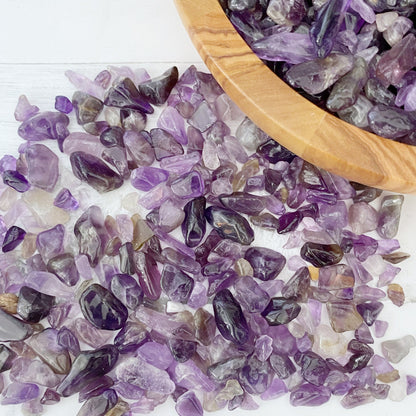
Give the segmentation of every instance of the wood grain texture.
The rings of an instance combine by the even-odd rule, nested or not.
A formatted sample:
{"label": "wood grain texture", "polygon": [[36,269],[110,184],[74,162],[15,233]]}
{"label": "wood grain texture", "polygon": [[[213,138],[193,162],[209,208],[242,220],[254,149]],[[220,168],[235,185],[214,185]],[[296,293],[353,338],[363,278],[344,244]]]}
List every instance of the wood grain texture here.
{"label": "wood grain texture", "polygon": [[319,108],[298,94],[282,81],[255,55],[233,27],[224,13],[217,0],[174,0],[183,22],[196,48],[209,69],[225,91],[251,120],[277,141],[304,159],[320,167],[354,181],[383,189],[406,193],[416,193],[416,147],[410,146],[385,139],[344,122]]}

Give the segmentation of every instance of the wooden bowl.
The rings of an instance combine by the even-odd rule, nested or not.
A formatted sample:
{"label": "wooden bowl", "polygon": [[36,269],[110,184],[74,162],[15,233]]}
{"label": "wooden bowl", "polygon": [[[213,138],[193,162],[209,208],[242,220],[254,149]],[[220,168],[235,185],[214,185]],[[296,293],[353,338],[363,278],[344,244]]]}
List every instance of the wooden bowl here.
{"label": "wooden bowl", "polygon": [[248,117],[269,135],[281,144],[304,159],[322,168],[356,182],[383,189],[406,193],[416,192],[416,147],[389,140],[360,129],[341,120],[319,108],[301,96],[281,80],[256,56],[234,28],[220,6],[218,0],[175,0],[177,8],[190,37],[208,68],[225,91]]}

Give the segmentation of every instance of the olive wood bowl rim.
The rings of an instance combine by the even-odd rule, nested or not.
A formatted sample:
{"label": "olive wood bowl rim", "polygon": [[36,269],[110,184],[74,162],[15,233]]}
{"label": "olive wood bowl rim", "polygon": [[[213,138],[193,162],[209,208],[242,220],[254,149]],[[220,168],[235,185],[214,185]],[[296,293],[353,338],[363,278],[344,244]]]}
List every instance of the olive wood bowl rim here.
{"label": "olive wood bowl rim", "polygon": [[416,193],[416,147],[380,137],[374,134],[347,123],[313,104],[290,87],[269,69],[254,53],[234,28],[217,0],[174,0],[181,19],[191,39],[204,62],[223,89],[247,116],[271,137],[303,159],[319,167],[356,182],[386,190],[405,193]]}

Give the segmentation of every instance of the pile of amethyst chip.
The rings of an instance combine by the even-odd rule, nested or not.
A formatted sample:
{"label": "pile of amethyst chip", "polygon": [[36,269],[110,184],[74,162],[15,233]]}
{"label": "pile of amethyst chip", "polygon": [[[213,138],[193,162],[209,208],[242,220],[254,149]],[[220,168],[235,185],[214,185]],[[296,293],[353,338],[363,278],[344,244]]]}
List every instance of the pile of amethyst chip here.
{"label": "pile of amethyst chip", "polygon": [[148,413],[171,397],[179,416],[201,415],[206,411],[259,408],[258,399],[272,400],[288,393],[292,406],[318,406],[338,395],[342,406],[349,408],[389,397],[391,385],[400,378],[406,382],[404,395],[416,392],[416,378],[394,369],[416,343],[413,335],[381,342],[381,352],[375,351],[375,338],[382,338],[388,326],[382,311],[387,302],[401,307],[406,299],[401,285],[393,281],[400,269],[396,264],[406,259],[396,239],[403,197],[350,182],[307,163],[279,145],[240,113],[211,75],[190,67],[179,77],[176,66],[154,79],[145,71],[113,67],[98,74],[94,81],[68,70],[67,76],[78,88],[71,99],[56,96],[55,111],[41,112],[22,95],[15,111],[16,119],[22,123],[17,131],[24,140],[17,158],[7,154],[0,161],[3,183],[0,187],[0,226],[2,242],[0,292],[0,404],[22,404],[24,413],[36,415],[64,398],[76,394],[82,404],[78,416],[110,416]]}
{"label": "pile of amethyst chip", "polygon": [[281,78],[306,98],[347,122],[386,138],[416,146],[416,0],[219,0],[231,22],[254,52]]}

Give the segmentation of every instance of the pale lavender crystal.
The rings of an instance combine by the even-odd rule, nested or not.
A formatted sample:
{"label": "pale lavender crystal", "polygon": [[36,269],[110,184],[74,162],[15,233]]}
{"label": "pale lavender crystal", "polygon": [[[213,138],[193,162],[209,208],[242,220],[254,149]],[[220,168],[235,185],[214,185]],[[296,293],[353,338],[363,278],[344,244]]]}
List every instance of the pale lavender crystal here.
{"label": "pale lavender crystal", "polygon": [[116,367],[116,377],[121,381],[130,383],[148,391],[165,394],[171,394],[175,389],[175,385],[167,372],[148,363],[140,357],[130,357]]}
{"label": "pale lavender crystal", "polygon": [[285,383],[281,380],[279,378],[275,378],[270,385],[267,390],[264,391],[260,396],[262,400],[272,400],[277,398],[280,397],[288,392],[288,390]]}
{"label": "pale lavender crystal", "polygon": [[28,141],[38,141],[52,139],[62,142],[69,134],[67,127],[69,123],[69,118],[64,114],[57,112],[43,112],[34,115],[22,123],[18,130],[19,136]]}
{"label": "pale lavender crystal", "polygon": [[41,255],[45,262],[54,257],[62,252],[65,234],[65,228],[62,224],[58,224],[58,225],[48,230],[42,232],[38,234],[36,241],[36,246],[38,251]]}
{"label": "pale lavender crystal", "polygon": [[376,376],[378,376],[381,374],[385,374],[394,371],[394,367],[383,357],[379,355],[375,354],[371,359],[371,363],[374,369]]}
{"label": "pale lavender crystal", "polygon": [[62,188],[56,196],[54,200],[54,205],[58,207],[66,210],[71,211],[78,209],[79,205],[78,201],[75,198],[71,193],[69,189],[65,188]]}
{"label": "pale lavender crystal", "polygon": [[382,201],[378,219],[377,232],[382,238],[389,239],[394,238],[398,231],[401,210],[404,199],[403,195],[390,195],[384,197]]}
{"label": "pale lavender crystal", "polygon": [[155,128],[150,130],[151,142],[154,152],[155,158],[159,161],[167,157],[184,154],[183,146],[174,138],[172,134],[160,128]]}
{"label": "pale lavender crystal", "polygon": [[58,330],[51,328],[47,328],[39,333],[32,336],[27,342],[27,343],[37,354],[43,361],[51,367],[56,374],[66,374],[69,370],[71,366],[71,360],[68,351],[58,344]]}
{"label": "pale lavender crystal", "polygon": [[151,190],[157,185],[167,180],[169,176],[169,172],[167,170],[161,169],[154,167],[145,166],[141,166],[131,172],[131,184],[136,188],[140,190],[147,191]]}
{"label": "pale lavender crystal", "polygon": [[31,335],[33,331],[31,325],[7,313],[0,309],[0,342],[9,341],[18,341],[23,340],[27,338]]}
{"label": "pale lavender crystal", "polygon": [[264,310],[268,303],[270,299],[268,294],[258,285],[254,279],[248,276],[243,276],[238,279],[234,285],[235,291],[235,297],[245,309],[251,313],[260,312]]}
{"label": "pale lavender crystal", "polygon": [[109,85],[111,81],[111,73],[107,70],[102,70],[102,71],[98,73],[94,80],[94,83],[102,87],[103,88],[107,88]]}
{"label": "pale lavender crystal", "polygon": [[166,370],[173,362],[173,358],[171,353],[169,349],[166,345],[151,341],[145,343],[138,348],[136,352],[136,355],[143,359],[146,362],[162,370]]}
{"label": "pale lavender crystal", "polygon": [[217,121],[217,117],[212,110],[209,104],[204,100],[197,108],[193,115],[188,121],[190,125],[198,129],[199,131],[204,132],[210,127]]}
{"label": "pale lavender crystal", "polygon": [[326,230],[335,230],[343,228],[348,224],[348,220],[347,209],[346,205],[344,201],[338,201],[335,205],[321,204],[319,207],[319,216],[317,219],[317,223]]}
{"label": "pale lavender crystal", "polygon": [[407,394],[409,395],[415,392],[416,390],[416,377],[409,375],[406,376],[407,386]]}
{"label": "pale lavender crystal", "polygon": [[124,179],[128,179],[130,175],[130,171],[128,165],[126,150],[123,147],[115,146],[114,147],[108,148],[103,151],[101,155],[102,159],[115,168],[115,169],[120,175]]}
{"label": "pale lavender crystal", "polygon": [[28,176],[29,182],[33,185],[46,191],[51,192],[54,188],[58,179],[59,173],[59,162],[58,158],[49,148],[42,144],[30,144],[25,151],[25,155],[28,168]]}
{"label": "pale lavender crystal", "polygon": [[400,16],[383,32],[383,36],[390,46],[393,46],[403,39],[403,37],[413,26],[412,20],[404,16]]}
{"label": "pale lavender crystal", "polygon": [[175,180],[171,184],[171,188],[173,193],[180,198],[185,199],[189,199],[198,197],[204,194],[204,183],[200,174],[196,171],[190,171],[192,172],[183,175]]}
{"label": "pale lavender crystal", "polygon": [[127,152],[128,156],[139,166],[149,166],[154,162],[155,158],[155,154],[153,149],[149,142],[146,140],[146,136],[141,132],[137,132],[130,130],[126,131],[123,137],[124,142]]}
{"label": "pale lavender crystal", "polygon": [[105,90],[103,86],[98,82],[93,81],[83,75],[71,70],[67,70],[65,73],[66,76],[73,85],[78,89],[84,92],[100,99],[103,99]]}
{"label": "pale lavender crystal", "polygon": [[34,399],[39,396],[40,390],[36,384],[29,383],[11,382],[2,393],[3,397],[1,401],[1,405],[6,405],[23,403],[28,401]]}
{"label": "pale lavender crystal", "polygon": [[367,385],[374,385],[375,381],[375,375],[373,369],[370,367],[366,367],[356,372],[355,373],[351,379],[351,383],[356,387],[364,387]]}
{"label": "pale lavender crystal", "polygon": [[178,386],[193,390],[202,390],[208,392],[214,391],[218,385],[212,381],[191,359],[183,363],[179,363],[175,366],[170,368],[169,371],[172,379],[176,384]]}
{"label": "pale lavender crystal", "polygon": [[95,327],[83,318],[76,318],[69,327],[75,335],[79,338],[79,340],[94,348],[96,348],[103,345],[107,342],[111,335],[109,332],[100,331]]}
{"label": "pale lavender crystal", "polygon": [[375,399],[373,395],[369,389],[361,388],[353,388],[345,395],[341,401],[342,407],[349,409],[358,406],[373,402]]}
{"label": "pale lavender crystal", "polygon": [[292,66],[286,74],[286,78],[290,85],[297,88],[301,88],[305,91],[311,94],[317,94],[322,92],[332,85],[342,76],[351,70],[353,66],[353,59],[351,55],[343,55],[333,53],[324,58],[319,58]]}
{"label": "pale lavender crystal", "polygon": [[350,8],[358,13],[366,22],[370,23],[374,23],[376,18],[375,12],[374,11],[370,5],[363,0],[351,0],[350,4]]}
{"label": "pale lavender crystal", "polygon": [[193,391],[187,391],[178,398],[176,402],[175,409],[179,416],[203,416],[203,409],[201,404],[199,400]]}
{"label": "pale lavender crystal", "polygon": [[171,173],[178,175],[184,174],[188,172],[201,160],[201,156],[199,152],[189,152],[189,145],[188,148],[188,153],[184,155],[178,155],[165,158],[160,161],[160,167],[166,170]]}
{"label": "pale lavender crystal", "polygon": [[388,322],[379,320],[376,320],[374,324],[374,327],[375,337],[379,338],[383,337],[388,327]]}
{"label": "pale lavender crystal", "polygon": [[23,383],[33,383],[41,386],[52,387],[57,386],[61,379],[61,378],[54,373],[50,367],[41,361],[28,359],[29,358],[20,357],[14,361],[12,368],[9,374],[12,381],[15,381]]}
{"label": "pale lavender crystal", "polygon": [[362,58],[358,57],[355,60],[353,69],[338,80],[334,85],[327,100],[326,105],[329,110],[334,112],[342,110],[349,107],[355,103],[359,94],[367,81],[369,75],[366,61]]}
{"label": "pale lavender crystal", "polygon": [[300,386],[290,393],[290,403],[294,406],[318,406],[323,404],[327,402],[330,398],[331,392],[328,388],[323,386],[319,387],[308,383],[305,383]]}
{"label": "pale lavender crystal", "polygon": [[84,254],[87,256],[91,266],[95,267],[103,255],[107,237],[104,224],[104,219],[100,208],[96,206],[91,206],[78,219],[74,226],[74,233],[78,242],[80,254]]}
{"label": "pale lavender crystal", "polygon": [[79,342],[77,338],[71,330],[64,326],[58,331],[57,337],[57,341],[59,346],[76,356],[80,353],[80,346]]}
{"label": "pale lavender crystal", "polygon": [[188,143],[188,139],[186,131],[184,119],[178,112],[175,108],[168,106],[162,111],[159,117],[157,122],[157,126],[162,129],[170,133],[180,144],[185,145]]}
{"label": "pale lavender crystal", "polygon": [[411,348],[415,347],[416,343],[415,339],[412,335],[408,335],[398,339],[392,340],[388,340],[381,343],[381,347],[384,357],[388,359],[391,363],[397,363],[401,361],[405,357],[409,354]]}
{"label": "pale lavender crystal", "polygon": [[11,155],[10,155],[5,154],[0,160],[0,174],[2,174],[6,171],[10,170],[11,171],[16,171],[17,169],[17,161],[15,157]]}
{"label": "pale lavender crystal", "polygon": [[313,46],[309,34],[283,31],[258,40],[251,45],[252,49],[261,59],[265,59],[269,61],[283,61],[292,64],[298,64],[309,61],[315,58]]}
{"label": "pale lavender crystal", "polygon": [[236,131],[236,136],[239,140],[242,145],[250,152],[255,152],[258,147],[269,139],[268,135],[264,132],[255,124],[247,117],[245,117],[238,127]]}
{"label": "pale lavender crystal", "polygon": [[365,202],[358,202],[351,205],[348,212],[349,220],[350,225],[353,232],[357,234],[363,234],[367,232],[375,230],[377,226],[378,214],[376,210],[370,205]]}
{"label": "pale lavender crystal", "polygon": [[18,100],[18,102],[15,109],[14,116],[17,121],[21,121],[22,122],[28,119],[34,115],[39,112],[39,108],[35,105],[31,105],[26,96],[25,95],[21,95]]}
{"label": "pale lavender crystal", "polygon": [[399,83],[402,80],[403,76],[415,66],[416,46],[416,39],[414,34],[409,34],[397,43],[389,50],[382,55],[376,66],[376,75],[382,82],[386,86]]}
{"label": "pale lavender crystal", "polygon": [[71,132],[68,136],[63,143],[63,152],[68,155],[76,151],[84,151],[85,153],[96,154],[100,154],[104,149],[104,147],[97,136],[81,132]]}
{"label": "pale lavender crystal", "polygon": [[380,136],[393,139],[397,139],[412,133],[416,127],[416,121],[414,117],[412,117],[410,113],[399,108],[391,107],[380,104],[373,107],[368,114],[369,125],[372,131]]}
{"label": "pale lavender crystal", "polygon": [[378,287],[383,287],[391,283],[394,279],[401,269],[390,264],[387,264],[384,271],[380,274],[377,284]]}

